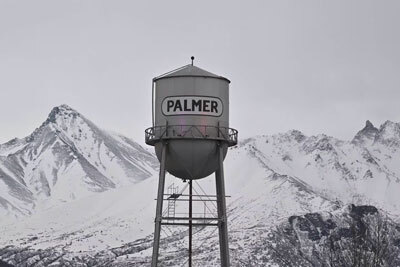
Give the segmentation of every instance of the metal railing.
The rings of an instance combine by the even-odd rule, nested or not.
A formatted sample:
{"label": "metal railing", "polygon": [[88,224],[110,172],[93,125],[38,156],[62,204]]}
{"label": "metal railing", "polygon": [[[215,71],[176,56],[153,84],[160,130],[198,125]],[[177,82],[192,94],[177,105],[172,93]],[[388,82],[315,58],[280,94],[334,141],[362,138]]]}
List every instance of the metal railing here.
{"label": "metal railing", "polygon": [[158,142],[162,140],[173,139],[202,139],[223,141],[228,143],[228,146],[233,146],[237,144],[238,140],[238,131],[232,128],[215,126],[203,125],[169,125],[167,126],[157,126],[151,127],[145,130],[145,140],[146,144],[153,145]]}

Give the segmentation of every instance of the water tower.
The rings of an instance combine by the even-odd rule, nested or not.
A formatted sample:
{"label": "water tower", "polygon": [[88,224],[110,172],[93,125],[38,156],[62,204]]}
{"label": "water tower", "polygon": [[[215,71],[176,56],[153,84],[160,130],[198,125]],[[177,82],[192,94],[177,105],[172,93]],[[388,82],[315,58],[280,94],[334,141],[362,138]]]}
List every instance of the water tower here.
{"label": "water tower", "polygon": [[[238,133],[235,129],[229,128],[229,80],[194,66],[192,57],[192,63],[157,77],[153,79],[152,98],[152,116],[153,126],[145,130],[145,142],[155,147],[155,151],[160,163],[160,169],[156,211],[152,263],[152,267],[157,266],[159,249],[161,225],[187,225],[189,229],[189,267],[191,264],[192,226],[218,226],[221,262],[221,266],[229,266],[229,255],[223,161],[227,153],[228,147],[236,145]],[[166,171],[174,176],[189,181],[189,215],[185,218],[165,218],[162,213],[163,208],[165,177]],[[192,181],[206,177],[215,172],[216,188],[216,196],[218,218],[207,218],[207,223],[201,218],[192,217]]]}

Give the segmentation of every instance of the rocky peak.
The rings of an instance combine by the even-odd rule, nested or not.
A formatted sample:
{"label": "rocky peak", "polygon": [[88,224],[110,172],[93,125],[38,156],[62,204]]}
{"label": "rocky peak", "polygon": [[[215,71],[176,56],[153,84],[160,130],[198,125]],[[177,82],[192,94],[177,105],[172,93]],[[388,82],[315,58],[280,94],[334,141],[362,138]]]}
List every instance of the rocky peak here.
{"label": "rocky peak", "polygon": [[379,131],[369,120],[367,120],[364,128],[358,132],[355,136],[352,141],[353,144],[364,145],[369,145],[373,143]]}
{"label": "rocky peak", "polygon": [[392,146],[393,145],[400,145],[400,123],[396,123],[388,120],[380,126],[379,132],[377,136],[376,135],[376,140],[380,142],[381,143]]}
{"label": "rocky peak", "polygon": [[311,153],[317,150],[320,151],[332,152],[335,150],[333,145],[332,143],[336,141],[331,137],[328,136],[324,134],[321,134],[316,136],[312,136],[309,138],[304,142],[302,147],[305,152],[310,153]]}
{"label": "rocky peak", "polygon": [[[89,120],[67,105],[53,107],[46,121],[31,134],[23,139],[14,139],[4,145],[0,145],[0,218],[3,212],[23,215],[33,211],[37,201],[49,199],[56,202],[61,201],[70,201],[117,187],[133,184],[152,176],[157,164],[156,158],[135,142],[126,137],[102,130]],[[4,204],[4,195],[6,200],[11,199],[11,204]],[[12,210],[6,206],[17,207]]]}
{"label": "rocky peak", "polygon": [[365,128],[375,128],[373,124],[368,120],[367,119]]}
{"label": "rocky peak", "polygon": [[297,130],[291,130],[287,133],[291,136],[299,143],[305,140],[306,138],[306,137],[301,131]]}
{"label": "rocky peak", "polygon": [[66,104],[62,104],[64,105],[57,106],[52,109],[46,121],[48,123],[56,123],[58,117],[64,117],[62,118],[73,117],[75,118],[80,115],[79,113],[67,105]]}
{"label": "rocky peak", "polygon": [[393,133],[397,137],[399,133],[400,125],[399,123],[397,123],[387,120],[380,126],[379,132],[385,132],[393,135]]}
{"label": "rocky peak", "polygon": [[[72,121],[78,118],[82,118],[82,116],[76,111],[64,103],[63,105],[57,106],[52,109],[47,118],[31,135],[25,138],[25,141],[30,142],[38,138],[37,137],[42,135],[42,133],[47,131],[49,125],[56,124],[58,129],[68,129],[69,126],[72,125]],[[54,129],[51,126],[50,129]]]}

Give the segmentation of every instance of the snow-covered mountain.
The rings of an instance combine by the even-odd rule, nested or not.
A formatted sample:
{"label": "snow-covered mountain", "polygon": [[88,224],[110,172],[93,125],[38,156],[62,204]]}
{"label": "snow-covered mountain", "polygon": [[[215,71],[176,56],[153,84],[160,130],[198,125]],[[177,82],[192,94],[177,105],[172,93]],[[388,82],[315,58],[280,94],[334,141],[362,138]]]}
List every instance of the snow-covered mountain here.
{"label": "snow-covered mountain", "polygon": [[[336,225],[344,218],[353,212],[348,210],[348,204],[376,206],[382,213],[388,214],[394,225],[400,216],[400,167],[397,162],[400,157],[400,123],[386,122],[376,129],[368,120],[366,126],[350,141],[344,141],[324,135],[308,136],[296,130],[281,134],[258,136],[242,141],[235,147],[231,148],[225,161],[225,175],[228,198],[228,210],[231,258],[233,266],[279,266],[278,257],[270,250],[283,244],[276,243],[277,229],[290,229],[279,233],[283,236],[279,240],[292,240],[295,234],[299,239],[292,244],[295,252],[301,254],[314,248],[315,240],[300,238],[300,234],[306,230],[296,222],[315,218],[334,216]],[[76,115],[79,123],[63,115],[77,112],[63,106],[54,110],[43,125],[51,124],[50,132],[62,131],[65,146],[58,149],[58,155],[66,155],[60,151],[74,151],[69,144],[73,144],[83,157],[107,179],[100,178],[95,182],[97,176],[88,174],[81,179],[73,172],[63,180],[79,179],[75,186],[82,186],[86,191],[73,199],[56,193],[55,186],[49,186],[51,194],[43,194],[46,190],[32,190],[32,185],[26,182],[25,188],[35,203],[50,201],[53,205],[38,204],[32,215],[18,220],[0,224],[0,259],[18,265],[28,262],[27,266],[62,266],[67,263],[95,266],[147,266],[150,261],[153,223],[157,185],[157,163],[152,155],[132,141],[101,131],[81,115]],[[161,260],[165,266],[180,266],[186,261],[187,234],[184,228],[176,229],[167,228],[163,231],[164,239],[161,245]],[[194,262],[199,266],[217,266],[219,258],[217,246],[219,239],[214,227],[197,230],[194,236]],[[30,147],[38,147],[37,151],[43,151],[43,145],[33,146],[31,138],[11,141],[0,147],[4,159]],[[195,183],[195,188],[213,193],[214,181],[212,176]],[[75,140],[74,134],[97,136],[89,142]],[[168,175],[166,187],[173,183],[183,188],[184,183]],[[111,175],[114,169],[109,167],[116,157],[122,168],[116,168],[119,175]],[[108,147],[111,160],[104,162],[104,150],[97,147]],[[119,162],[120,158],[128,159],[135,168],[128,168]],[[36,169],[38,174],[42,169],[48,170],[48,165],[40,164]],[[52,173],[45,170],[43,176],[49,181]],[[75,159],[78,170],[83,170],[81,161]],[[343,228],[328,227],[328,231],[338,231]],[[74,192],[74,187],[63,186],[70,192]],[[88,156],[91,147],[99,148]],[[13,164],[1,164],[9,170]],[[0,194],[9,199],[12,193]],[[86,126],[78,130],[81,120]],[[102,181],[112,181],[112,187]],[[215,211],[214,207],[209,206],[210,213]],[[318,226],[306,224],[315,230]],[[58,157],[48,156],[47,160],[52,159]],[[53,113],[58,114],[55,121]],[[27,173],[25,164],[23,174]],[[13,181],[20,181],[13,177]]]}
{"label": "snow-covered mountain", "polygon": [[103,192],[111,189],[134,184],[154,175],[157,168],[157,160],[153,155],[129,138],[102,130],[85,117],[66,105],[62,105],[53,109],[45,122],[30,135],[22,139],[14,139],[0,146],[0,216],[14,216],[30,214],[41,205],[51,206],[61,202],[67,202],[83,198],[96,192]]}
{"label": "snow-covered mountain", "polygon": [[365,128],[360,131],[351,142],[339,140],[322,134],[315,136],[307,137],[298,131],[291,131],[287,133],[270,136],[261,136],[243,141],[241,146],[249,151],[269,168],[282,175],[293,177],[306,184],[319,194],[334,201],[359,204],[366,203],[376,206],[394,214],[398,215],[400,211],[400,166],[398,162],[400,158],[400,124],[387,121],[380,128],[375,130],[372,124],[367,121]]}

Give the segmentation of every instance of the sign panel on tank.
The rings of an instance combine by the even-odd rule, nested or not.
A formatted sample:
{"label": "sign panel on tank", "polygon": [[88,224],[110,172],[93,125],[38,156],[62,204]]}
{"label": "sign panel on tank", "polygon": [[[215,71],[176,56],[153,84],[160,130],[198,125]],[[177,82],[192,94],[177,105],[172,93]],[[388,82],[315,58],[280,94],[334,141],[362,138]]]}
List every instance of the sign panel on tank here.
{"label": "sign panel on tank", "polygon": [[167,116],[182,115],[192,115],[211,116],[218,117],[222,115],[223,111],[223,105],[222,100],[216,97],[202,96],[171,96],[164,99],[162,103],[162,110],[163,114]]}

